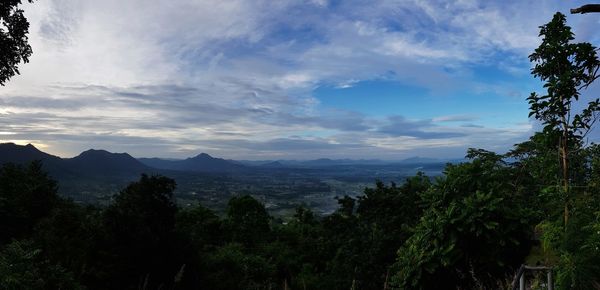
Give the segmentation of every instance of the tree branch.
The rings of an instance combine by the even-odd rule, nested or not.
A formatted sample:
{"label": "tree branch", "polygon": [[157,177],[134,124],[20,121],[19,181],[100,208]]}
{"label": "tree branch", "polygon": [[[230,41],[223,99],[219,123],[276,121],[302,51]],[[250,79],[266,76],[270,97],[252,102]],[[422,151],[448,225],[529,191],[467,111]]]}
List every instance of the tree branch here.
{"label": "tree branch", "polygon": [[600,4],[586,4],[588,5],[584,5],[578,8],[575,8],[570,10],[571,14],[575,14],[580,13],[582,14],[596,12],[600,12]]}

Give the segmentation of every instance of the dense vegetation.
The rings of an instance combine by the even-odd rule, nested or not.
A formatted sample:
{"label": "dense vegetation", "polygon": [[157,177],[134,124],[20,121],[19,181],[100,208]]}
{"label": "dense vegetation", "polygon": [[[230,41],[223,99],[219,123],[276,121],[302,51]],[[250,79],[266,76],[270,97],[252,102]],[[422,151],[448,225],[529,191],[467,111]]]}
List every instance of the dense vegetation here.
{"label": "dense vegetation", "polygon": [[470,149],[467,153],[468,162],[447,165],[442,176],[433,180],[420,173],[399,185],[378,183],[356,199],[346,196],[338,199],[338,210],[329,216],[316,216],[309,208],[299,207],[292,219],[284,221],[272,218],[261,203],[250,196],[236,196],[229,201],[226,212],[222,216],[200,205],[178,209],[174,202],[175,181],[167,177],[145,175],[125,188],[105,207],[83,206],[57,196],[58,185],[42,171],[40,162],[24,166],[7,164],[0,168],[0,289],[483,289],[500,289],[506,287],[521,263],[540,264],[554,267],[558,289],[599,289],[600,278],[600,145],[585,145],[585,137],[598,110],[598,100],[593,100],[578,114],[571,112],[572,103],[579,98],[579,91],[595,80],[599,64],[594,47],[588,44],[572,44],[573,36],[562,14],[557,13],[552,21],[541,28],[542,45],[530,56],[535,65],[532,73],[546,83],[547,95],[529,97],[532,115],[545,125],[544,129],[503,155],[479,149]]}
{"label": "dense vegetation", "polygon": [[[56,184],[35,163],[25,167],[6,165],[0,169],[0,218],[2,250],[0,257],[0,285],[6,289],[145,289],[172,288],[199,289],[385,289],[442,289],[450,285],[458,285],[466,289],[477,287],[495,287],[507,279],[531,251],[534,225],[544,228],[546,257],[561,265],[561,283],[584,283],[599,273],[595,262],[600,258],[595,247],[598,240],[594,195],[581,195],[582,210],[572,211],[571,223],[577,224],[577,240],[566,239],[561,224],[561,204],[549,189],[537,193],[536,174],[547,172],[536,159],[545,157],[543,153],[522,147],[543,148],[536,136],[511,154],[525,156],[512,163],[505,162],[500,155],[481,150],[470,150],[470,162],[447,166],[444,177],[433,181],[422,174],[410,178],[400,186],[378,183],[357,199],[346,197],[338,199],[339,209],[329,216],[317,217],[308,209],[299,207],[291,221],[284,223],[269,216],[263,205],[249,195],[232,198],[223,217],[200,205],[183,209],[175,207],[172,194],[176,182],[166,177],[145,175],[122,190],[107,208],[84,207],[58,197]],[[582,150],[582,168],[589,172],[584,181],[596,187],[600,180],[600,147]]]}
{"label": "dense vegetation", "polygon": [[[308,208],[299,208],[291,221],[285,224],[270,217],[262,204],[249,196],[231,198],[225,217],[220,217],[201,205],[179,210],[173,203],[174,181],[166,177],[146,176],[128,186],[105,208],[83,207],[57,197],[57,185],[41,171],[39,162],[26,167],[7,165],[0,169],[2,201],[0,205],[3,250],[0,261],[1,284],[8,289],[67,289],[80,287],[90,289],[156,289],[161,287],[228,289],[381,289],[385,285],[403,285],[408,281],[469,284],[474,281],[471,276],[460,276],[458,271],[468,272],[470,267],[485,265],[486,276],[491,271],[503,274],[519,263],[527,252],[527,222],[520,220],[522,213],[505,215],[520,204],[519,200],[503,199],[498,196],[511,194],[497,180],[514,171],[498,163],[496,154],[484,155],[478,153],[472,163],[448,167],[446,179],[433,183],[426,176],[418,175],[407,180],[402,186],[378,184],[356,200],[349,197],[340,198],[338,211],[327,217],[316,217]],[[490,253],[487,247],[500,241],[506,239],[506,245]],[[480,181],[462,179],[476,172]],[[403,242],[406,248],[402,247],[396,260],[396,251]],[[439,276],[445,279],[430,280],[428,276]],[[427,228],[433,224],[438,229]]]}

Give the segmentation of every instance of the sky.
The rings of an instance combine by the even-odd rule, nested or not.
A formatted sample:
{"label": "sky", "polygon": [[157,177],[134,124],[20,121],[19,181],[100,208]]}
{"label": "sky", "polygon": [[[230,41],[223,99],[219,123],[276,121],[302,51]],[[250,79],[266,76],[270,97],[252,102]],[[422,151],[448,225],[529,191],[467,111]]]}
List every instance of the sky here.
{"label": "sky", "polygon": [[[568,10],[587,3],[583,1],[506,0],[502,1],[338,0],[170,0],[46,0],[22,5],[30,24],[30,43],[34,52],[29,63],[20,65],[21,75],[13,77],[0,91],[0,142],[31,143],[42,150],[63,157],[72,157],[90,148],[129,153],[136,157],[184,158],[205,152],[218,157],[249,160],[337,158],[398,160],[415,156],[438,158],[461,158],[470,146],[504,153],[514,144],[525,140],[540,126],[529,118],[526,98],[532,91],[543,92],[541,83],[530,75],[531,65],[527,57],[539,43],[539,26],[549,21],[557,10],[565,14],[578,40],[600,45],[600,14],[571,15]],[[595,98],[600,92],[600,86],[593,86],[583,95]]]}

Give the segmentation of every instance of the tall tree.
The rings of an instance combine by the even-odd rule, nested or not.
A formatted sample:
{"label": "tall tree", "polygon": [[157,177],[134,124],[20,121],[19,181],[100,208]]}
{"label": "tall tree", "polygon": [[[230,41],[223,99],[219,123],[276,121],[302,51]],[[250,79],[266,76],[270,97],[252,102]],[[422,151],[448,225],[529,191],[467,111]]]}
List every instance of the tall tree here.
{"label": "tall tree", "polygon": [[[18,65],[21,61],[27,63],[32,53],[32,49],[28,42],[29,23],[23,13],[24,11],[18,6],[22,4],[22,0],[2,0],[0,3],[0,85],[4,86],[6,81],[16,74],[19,74]],[[34,0],[26,0],[31,3]]]}
{"label": "tall tree", "polygon": [[581,112],[577,113],[572,110],[573,104],[580,98],[580,91],[590,85],[598,76],[597,72],[600,65],[596,52],[596,48],[587,42],[573,43],[574,37],[570,27],[566,25],[566,16],[557,12],[550,22],[540,27],[541,45],[528,57],[535,65],[531,73],[544,82],[544,88],[548,89],[544,96],[533,92],[528,99],[530,106],[530,117],[533,116],[545,125],[544,131],[549,133],[555,131],[561,132],[558,143],[562,173],[562,188],[564,196],[564,223],[566,228],[569,216],[569,188],[570,176],[569,171],[570,149],[580,142],[595,121],[595,114],[600,108],[599,98],[592,101]]}
{"label": "tall tree", "polygon": [[139,181],[131,183],[114,198],[114,202],[103,211],[102,226],[98,240],[99,245],[98,258],[94,260],[95,265],[89,267],[96,267],[89,279],[90,283],[104,289],[132,289],[142,281],[151,288],[161,284],[170,282],[182,265],[174,265],[173,257],[172,240],[175,224],[176,205],[174,203],[173,192],[176,186],[175,181],[164,176],[150,176],[143,174]]}
{"label": "tall tree", "polygon": [[267,239],[270,233],[270,218],[263,204],[249,195],[248,195],[231,198],[228,204],[227,212],[226,227],[231,231],[232,241],[244,244],[243,245],[252,247]]}
{"label": "tall tree", "polygon": [[0,245],[10,242],[11,239],[20,239],[30,235],[38,222],[49,214],[59,199],[57,193],[57,185],[55,181],[48,177],[46,173],[42,171],[42,164],[39,162],[34,162],[26,167],[12,164],[6,164],[0,167]]}

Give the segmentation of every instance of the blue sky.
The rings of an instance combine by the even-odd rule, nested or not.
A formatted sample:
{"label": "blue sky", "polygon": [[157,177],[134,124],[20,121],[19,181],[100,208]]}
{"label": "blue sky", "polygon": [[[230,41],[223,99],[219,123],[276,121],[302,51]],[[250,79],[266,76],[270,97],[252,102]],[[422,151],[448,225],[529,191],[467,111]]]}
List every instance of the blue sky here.
{"label": "blue sky", "polygon": [[[354,1],[308,0],[255,1],[241,0],[103,1],[81,0],[49,0],[23,5],[31,24],[30,38],[34,53],[29,63],[21,66],[21,74],[0,89],[0,138],[2,142],[32,143],[50,153],[68,157],[90,148],[100,148],[115,152],[128,152],[137,157],[187,157],[203,152],[224,158],[247,159],[374,158],[396,160],[414,156],[452,158],[464,156],[466,148],[474,147],[503,152],[516,143],[526,140],[539,125],[529,119],[526,98],[532,91],[541,91],[541,84],[529,74],[531,66],[527,57],[539,43],[538,26],[548,22],[557,10],[566,14],[578,40],[600,44],[600,14],[570,15],[568,10],[586,3],[582,1],[480,1],[362,0]],[[585,92],[586,97],[596,96],[600,89],[596,85]]]}

